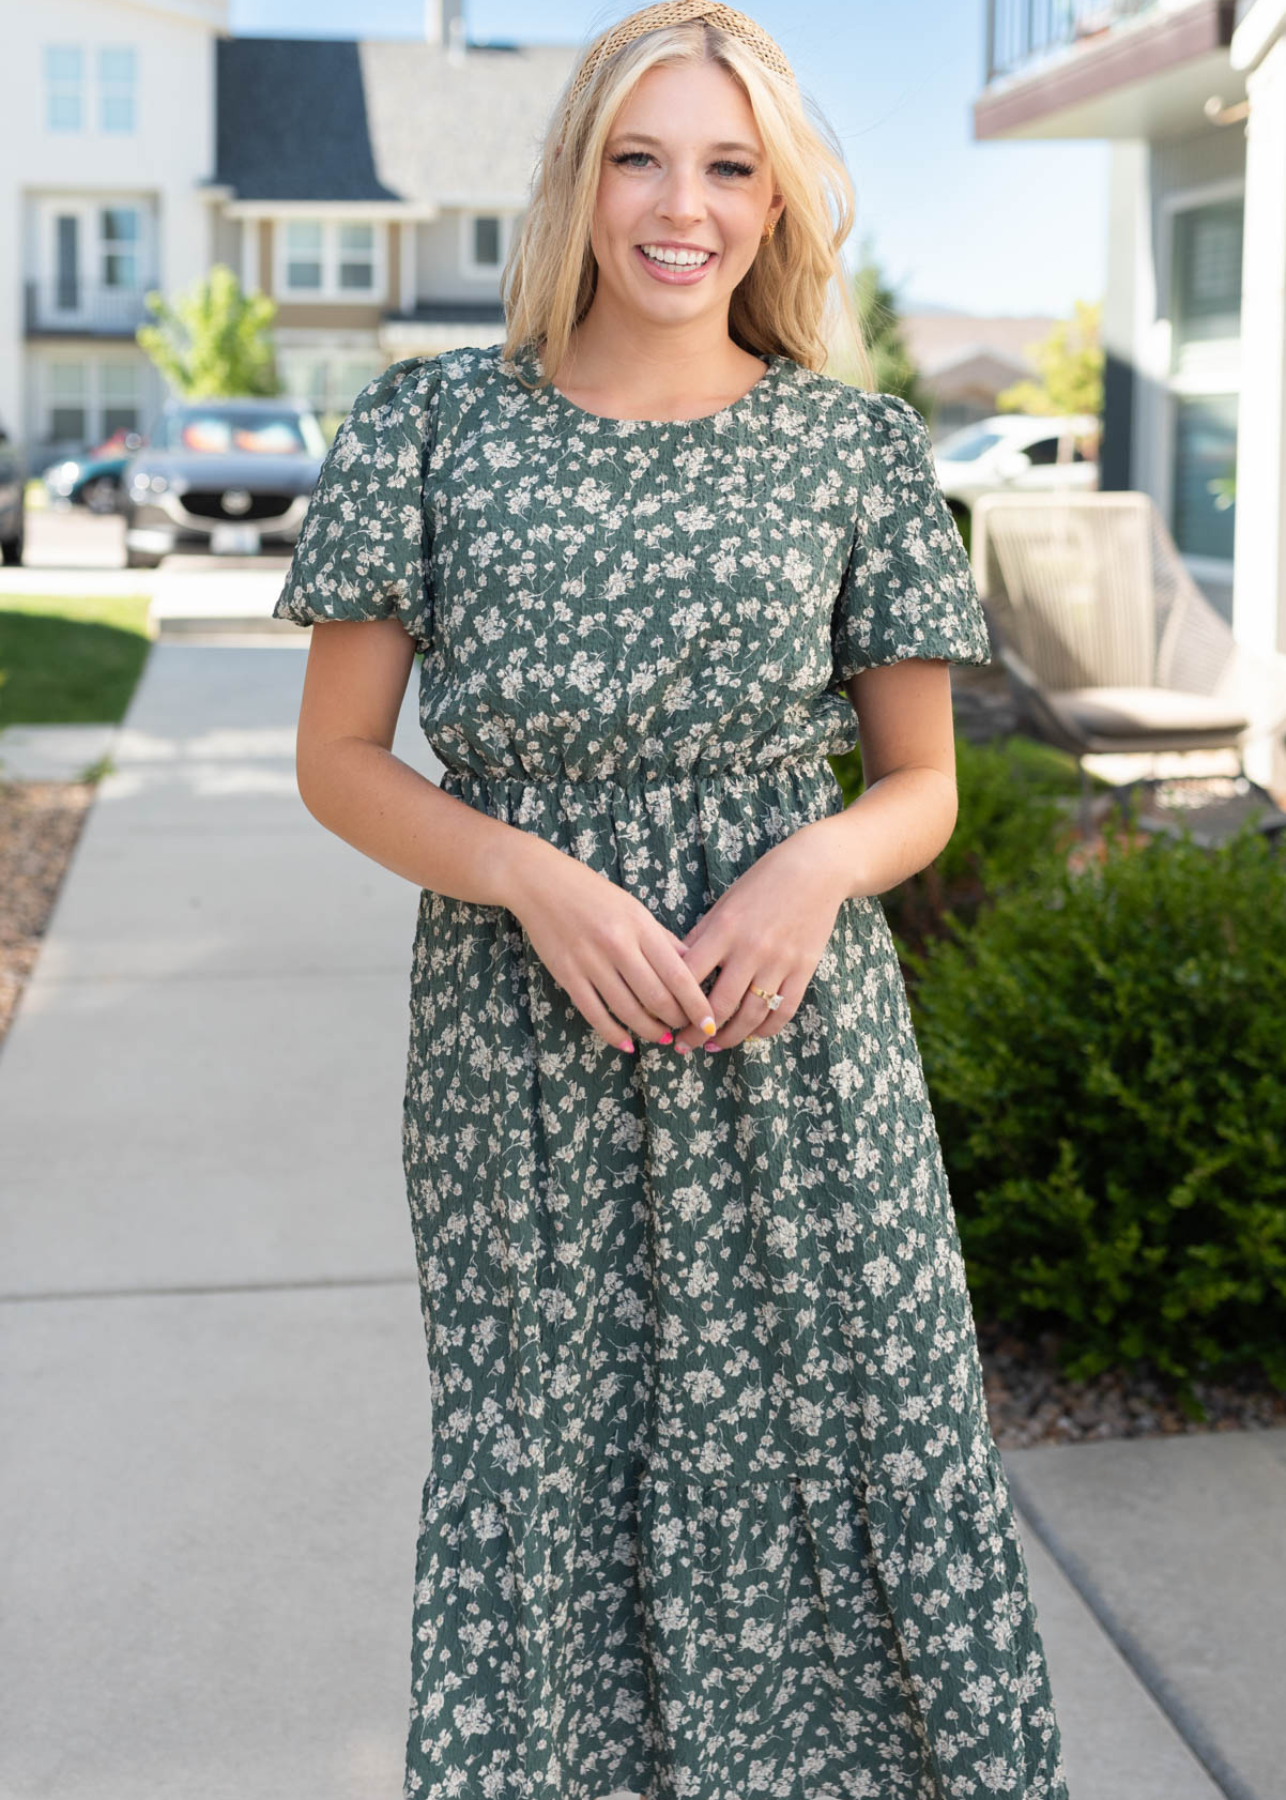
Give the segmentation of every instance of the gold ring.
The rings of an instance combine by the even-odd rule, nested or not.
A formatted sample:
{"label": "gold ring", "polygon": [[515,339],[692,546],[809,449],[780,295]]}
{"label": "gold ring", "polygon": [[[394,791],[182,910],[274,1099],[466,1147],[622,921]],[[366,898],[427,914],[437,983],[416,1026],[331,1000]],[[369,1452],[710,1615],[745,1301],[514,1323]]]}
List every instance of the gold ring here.
{"label": "gold ring", "polygon": [[783,997],[780,993],[771,994],[751,983],[750,990],[765,999],[770,1010],[775,1010],[781,1003]]}

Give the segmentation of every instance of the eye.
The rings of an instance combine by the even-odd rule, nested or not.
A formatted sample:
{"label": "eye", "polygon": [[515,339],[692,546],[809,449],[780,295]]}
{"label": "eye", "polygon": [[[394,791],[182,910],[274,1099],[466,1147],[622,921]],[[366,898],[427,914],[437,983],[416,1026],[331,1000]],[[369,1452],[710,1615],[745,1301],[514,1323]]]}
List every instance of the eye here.
{"label": "eye", "polygon": [[[710,165],[716,170],[733,179],[743,179],[755,173],[754,166],[742,161],[726,159]],[[609,160],[615,165],[638,165],[635,159],[644,163],[651,160],[650,153],[635,150],[618,152],[610,156]]]}

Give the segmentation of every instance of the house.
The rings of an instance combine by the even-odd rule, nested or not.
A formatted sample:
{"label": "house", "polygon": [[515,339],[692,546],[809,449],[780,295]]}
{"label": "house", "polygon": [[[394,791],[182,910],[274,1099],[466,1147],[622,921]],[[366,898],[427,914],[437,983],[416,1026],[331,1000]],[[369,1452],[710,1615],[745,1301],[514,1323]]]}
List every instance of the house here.
{"label": "house", "polygon": [[0,420],[39,466],[42,448],[145,428],[166,386],[133,338],[152,287],[174,296],[221,261],[278,302],[274,331],[287,390],[331,412],[344,410],[367,380],[394,359],[503,336],[500,275],[550,110],[575,60],[576,48],[467,42],[461,0],[426,0],[423,36],[414,40],[344,41],[232,36],[224,0],[41,0],[41,6],[10,9],[0,78],[0,222],[11,278],[0,282]]}
{"label": "house", "polygon": [[[993,140],[1095,138],[1111,144],[1107,284],[1104,303],[1105,399],[1100,486],[1152,494],[1194,578],[1250,650],[1286,650],[1286,138],[1286,4],[1281,0],[1076,0],[1057,8],[1033,8],[1024,0],[987,0],[986,83],[974,106],[975,137]],[[1266,748],[1251,772],[1277,786],[1286,780],[1286,761],[1279,746],[1270,758]]]}

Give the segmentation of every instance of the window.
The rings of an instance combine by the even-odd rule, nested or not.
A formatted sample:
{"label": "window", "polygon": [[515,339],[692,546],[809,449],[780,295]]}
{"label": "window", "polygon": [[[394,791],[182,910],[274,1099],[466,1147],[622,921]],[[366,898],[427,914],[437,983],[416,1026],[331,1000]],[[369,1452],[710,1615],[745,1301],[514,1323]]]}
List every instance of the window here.
{"label": "window", "polygon": [[47,443],[73,443],[96,447],[118,433],[141,430],[144,363],[137,357],[106,356],[81,360],[53,358],[43,366],[44,438]]}
{"label": "window", "polygon": [[1170,325],[1169,421],[1172,437],[1170,480],[1172,537],[1183,556],[1231,564],[1234,555],[1235,507],[1224,491],[1236,468],[1240,377],[1244,192],[1227,190],[1188,197],[1173,210],[1168,288]]}
{"label": "window", "polygon": [[[1060,439],[1056,436],[1040,440],[1025,447],[1025,452],[1033,466],[1054,465],[1058,463]],[[1073,444],[1071,460],[1075,462],[1083,462],[1087,459],[1078,445]]]}
{"label": "window", "polygon": [[479,216],[473,219],[473,261],[480,266],[500,266],[500,242],[501,230],[499,217]]}
{"label": "window", "polygon": [[386,367],[386,359],[378,353],[311,351],[285,348],[279,351],[277,360],[285,391],[293,398],[309,402],[321,415],[346,414],[361,389]]}
{"label": "window", "polygon": [[288,221],[286,228],[287,263],[286,268],[286,288],[293,290],[320,290],[323,283],[323,228],[320,223],[309,221]]}
{"label": "window", "polygon": [[103,287],[133,290],[139,286],[138,248],[140,225],[138,209],[130,207],[104,207],[100,209],[101,276]]}
{"label": "window", "polygon": [[104,362],[100,368],[101,432],[104,439],[119,431],[130,432],[139,430],[139,369],[136,363]]}
{"label": "window", "polygon": [[83,443],[88,434],[88,372],[85,363],[57,360],[48,364],[46,389],[47,399],[48,441],[55,442],[70,440]]}
{"label": "window", "polygon": [[488,278],[494,281],[501,272],[507,252],[512,221],[509,215],[462,213],[461,269],[464,274]]}
{"label": "window", "polygon": [[79,132],[83,125],[83,54],[78,46],[53,45],[44,47],[44,65],[46,100],[46,122],[49,130],[55,132]]}
{"label": "window", "polygon": [[369,293],[375,288],[375,260],[374,227],[368,223],[340,224],[339,231],[339,286],[345,290]]}
{"label": "window", "polygon": [[79,257],[80,235],[80,220],[77,214],[58,214],[54,220],[54,285],[55,306],[62,311],[76,311],[80,305],[80,268]]}
{"label": "window", "polygon": [[1220,504],[1220,483],[1234,474],[1237,446],[1238,395],[1180,395],[1176,400],[1172,537],[1183,554],[1233,561],[1236,504]]}
{"label": "window", "polygon": [[283,296],[324,299],[377,298],[382,291],[384,278],[382,259],[383,231],[368,221],[332,221],[298,218],[286,220],[278,235],[279,251],[278,290]]}
{"label": "window", "polygon": [[135,52],[131,46],[101,46],[98,52],[98,121],[100,129],[107,133],[133,133],[135,126]]}

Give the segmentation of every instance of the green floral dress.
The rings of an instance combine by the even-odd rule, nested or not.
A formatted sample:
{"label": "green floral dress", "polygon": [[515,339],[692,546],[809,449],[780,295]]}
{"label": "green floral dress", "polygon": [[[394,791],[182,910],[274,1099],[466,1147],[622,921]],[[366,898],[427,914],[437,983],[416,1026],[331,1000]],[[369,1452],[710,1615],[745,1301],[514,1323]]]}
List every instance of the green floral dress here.
{"label": "green floral dress", "polygon": [[[541,964],[513,913],[424,890],[413,944],[403,1146],[430,1372],[434,1447],[418,1532],[405,1800],[597,1800],[621,1788],[666,1800],[1067,1800],[1058,1726],[1004,1468],[990,1434],[965,1268],[901,973],[879,898],[848,898],[797,1013],[777,1035],[714,1053],[608,1049]],[[509,362],[495,345],[397,361],[363,389],[328,453],[275,615],[296,622],[397,617],[420,650],[419,716],[451,794],[562,849],[635,895],[680,937],[770,846],[843,805],[828,757],[855,744],[856,716],[843,684],[858,670],[912,656],[988,661],[986,625],[919,413],[898,397],[866,393],[776,355],[746,395],[712,415],[680,422],[608,420],[541,389],[535,350]]]}

